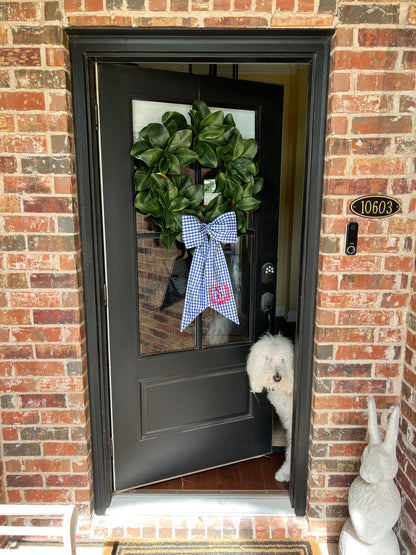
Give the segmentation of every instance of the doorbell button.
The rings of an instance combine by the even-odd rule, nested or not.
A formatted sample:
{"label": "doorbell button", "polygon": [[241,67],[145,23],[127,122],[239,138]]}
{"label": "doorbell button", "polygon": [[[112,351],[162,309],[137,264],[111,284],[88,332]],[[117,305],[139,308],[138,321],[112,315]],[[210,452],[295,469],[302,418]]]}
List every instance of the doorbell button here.
{"label": "doorbell button", "polygon": [[358,227],[358,222],[349,222],[347,225],[346,236],[346,240],[345,253],[348,255],[355,255],[357,251]]}

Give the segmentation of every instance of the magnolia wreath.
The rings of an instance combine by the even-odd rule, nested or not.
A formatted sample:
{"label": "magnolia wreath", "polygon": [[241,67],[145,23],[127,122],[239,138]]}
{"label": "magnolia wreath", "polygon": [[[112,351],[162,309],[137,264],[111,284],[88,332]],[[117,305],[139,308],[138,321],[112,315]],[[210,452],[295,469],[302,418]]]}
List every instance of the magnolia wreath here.
{"label": "magnolia wreath", "polygon": [[[136,208],[144,214],[153,216],[154,221],[161,229],[160,240],[169,251],[175,240],[182,241],[182,216],[191,215],[208,224],[227,212],[235,212],[238,236],[247,232],[247,213],[259,208],[261,201],[257,197],[263,186],[263,179],[257,176],[258,164],[254,159],[257,153],[257,144],[254,138],[244,140],[231,114],[224,115],[222,110],[212,112],[204,101],[195,100],[189,113],[189,122],[184,115],[174,111],[164,112],[161,123],[150,123],[140,131],[138,139],[133,145],[130,152],[131,156],[138,160],[138,167],[134,175],[134,184],[137,192],[134,202]],[[216,176],[205,183],[194,183],[190,175],[193,163],[201,169],[208,168]]]}

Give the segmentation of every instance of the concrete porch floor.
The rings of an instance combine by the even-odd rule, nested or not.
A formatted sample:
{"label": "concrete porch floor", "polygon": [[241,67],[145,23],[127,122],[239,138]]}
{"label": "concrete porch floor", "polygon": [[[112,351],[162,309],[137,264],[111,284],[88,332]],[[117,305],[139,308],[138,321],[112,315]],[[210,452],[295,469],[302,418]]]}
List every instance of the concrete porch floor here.
{"label": "concrete porch floor", "polygon": [[[43,543],[19,543],[13,547],[12,545],[4,550],[0,550],[0,552],[16,553],[16,555],[63,555],[63,550],[62,545]],[[102,555],[103,544],[81,544],[76,546],[77,555]],[[321,555],[337,555],[337,544],[333,543],[320,543]]]}
{"label": "concrete porch floor", "polygon": [[[190,539],[205,538],[276,539],[288,537],[301,537],[306,530],[306,521],[301,517],[297,519],[290,504],[287,490],[272,495],[243,493],[237,494],[207,494],[170,495],[162,494],[119,494],[114,496],[105,516],[94,515],[92,522],[80,517],[78,521],[77,555],[101,555],[104,539],[110,537],[129,537],[150,539],[157,538],[164,539],[169,538]],[[29,538],[23,538],[29,540],[11,543],[7,552],[14,551],[19,555],[63,555],[62,543],[33,541]],[[337,545],[334,543],[320,542],[322,555],[337,555]]]}

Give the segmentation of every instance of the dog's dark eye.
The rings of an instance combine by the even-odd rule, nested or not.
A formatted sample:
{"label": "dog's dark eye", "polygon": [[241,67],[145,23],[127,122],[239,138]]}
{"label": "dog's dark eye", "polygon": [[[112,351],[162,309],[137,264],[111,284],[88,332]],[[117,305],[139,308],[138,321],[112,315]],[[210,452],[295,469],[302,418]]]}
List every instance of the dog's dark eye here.
{"label": "dog's dark eye", "polygon": [[282,380],[282,376],[281,378],[280,374],[276,373],[273,377],[273,380],[276,382],[280,382]]}

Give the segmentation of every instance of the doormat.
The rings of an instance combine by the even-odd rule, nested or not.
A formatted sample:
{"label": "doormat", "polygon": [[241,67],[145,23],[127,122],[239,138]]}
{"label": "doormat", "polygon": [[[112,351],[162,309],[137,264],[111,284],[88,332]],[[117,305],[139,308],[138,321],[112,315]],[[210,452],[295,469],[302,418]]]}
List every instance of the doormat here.
{"label": "doormat", "polygon": [[313,540],[234,540],[230,539],[222,540],[150,540],[108,539],[105,543],[103,555],[136,555],[143,554],[150,555],[154,554],[163,555],[177,554],[182,555],[188,554],[209,555],[234,555],[242,553],[248,555],[268,555],[272,554],[289,555],[322,555],[317,543]]}

